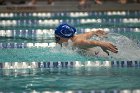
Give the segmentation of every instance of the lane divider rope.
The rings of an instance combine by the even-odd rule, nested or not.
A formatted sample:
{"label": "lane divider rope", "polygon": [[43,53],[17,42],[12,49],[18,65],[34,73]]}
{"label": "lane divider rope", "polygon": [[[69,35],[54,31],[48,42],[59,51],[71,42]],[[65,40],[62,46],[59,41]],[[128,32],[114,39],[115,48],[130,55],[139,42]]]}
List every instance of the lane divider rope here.
{"label": "lane divider rope", "polygon": [[140,67],[140,61],[89,61],[83,62],[79,61],[67,62],[63,62],[60,61],[56,62],[0,62],[0,69],[26,69],[30,68],[28,69],[39,68],[65,68],[69,67],[67,68],[74,67],[74,68],[81,67]]}

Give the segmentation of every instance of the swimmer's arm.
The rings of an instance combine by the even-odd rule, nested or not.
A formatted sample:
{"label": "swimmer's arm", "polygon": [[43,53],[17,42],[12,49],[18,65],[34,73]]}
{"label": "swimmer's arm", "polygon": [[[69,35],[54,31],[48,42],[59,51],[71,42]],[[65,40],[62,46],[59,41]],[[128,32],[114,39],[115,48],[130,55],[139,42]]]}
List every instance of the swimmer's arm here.
{"label": "swimmer's arm", "polygon": [[87,32],[84,34],[84,38],[85,37],[88,39],[92,37],[93,35],[100,36],[105,36],[107,33],[105,31],[101,30],[97,30],[95,31]]}
{"label": "swimmer's arm", "polygon": [[75,45],[82,48],[82,47],[85,48],[90,48],[98,46],[102,48],[102,50],[108,54],[108,50],[114,53],[117,53],[118,51],[117,47],[111,43],[109,42],[99,41],[95,41],[91,40],[93,41],[87,40],[77,40],[79,41],[75,42]]}

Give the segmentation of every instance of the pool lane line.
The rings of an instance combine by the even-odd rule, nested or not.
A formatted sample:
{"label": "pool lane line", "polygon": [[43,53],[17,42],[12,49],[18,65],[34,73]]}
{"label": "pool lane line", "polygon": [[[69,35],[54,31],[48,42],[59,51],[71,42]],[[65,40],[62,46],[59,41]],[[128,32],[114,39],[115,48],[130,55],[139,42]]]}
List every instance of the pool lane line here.
{"label": "pool lane line", "polygon": [[[13,28],[9,29],[11,28],[4,30],[1,29],[0,32],[0,37],[6,38],[21,39],[25,39],[25,40],[27,39],[40,40],[38,39],[42,40],[46,39],[50,39],[54,38],[54,30],[50,29],[35,29],[37,30],[31,29],[33,30],[26,29],[10,30]],[[103,30],[107,32],[115,32],[117,33],[122,32],[126,33],[124,32],[140,32],[140,28],[138,27],[131,27],[131,28],[129,27],[109,28],[104,27],[100,28],[102,27],[96,28],[92,28],[86,27],[88,28],[85,28],[81,29],[83,28],[78,29],[78,32],[76,33],[81,33],[85,32],[89,31],[87,32],[91,31],[98,30],[98,29]],[[129,24],[130,23],[129,20],[125,19],[124,22],[125,23]],[[140,23],[140,18],[139,21],[138,23]],[[132,21],[132,20],[130,21],[134,22],[136,21]],[[110,22],[111,24],[113,23],[111,22]]]}
{"label": "pool lane line", "polygon": [[[125,88],[127,89],[99,89],[95,90],[89,89],[85,90],[87,89],[83,90],[85,89],[78,90],[80,89],[75,90],[77,89],[73,90],[68,90],[70,89],[63,91],[58,91],[60,90],[56,91],[57,90],[53,91],[47,91],[49,90],[44,91],[46,90],[39,92],[41,91],[39,91],[35,89],[30,91],[30,93],[140,93],[140,89],[129,89]],[[29,93],[25,91],[23,92],[20,93]],[[3,91],[0,91],[0,93],[3,93]],[[12,91],[10,92],[9,90],[10,93],[14,91]]]}
{"label": "pool lane line", "polygon": [[12,48],[10,49],[15,48],[30,48],[34,47],[39,48],[40,47],[44,48],[49,47],[55,47],[56,45],[56,43],[54,42],[50,43],[0,43],[0,48],[2,49],[6,49],[10,48],[8,49]]}
{"label": "pool lane line", "polygon": [[84,62],[78,61],[72,61],[64,62],[59,61],[55,62],[0,62],[0,69],[27,69],[42,68],[69,68],[73,67],[71,68],[86,67],[84,68],[91,67],[140,67],[140,61],[88,61]]}

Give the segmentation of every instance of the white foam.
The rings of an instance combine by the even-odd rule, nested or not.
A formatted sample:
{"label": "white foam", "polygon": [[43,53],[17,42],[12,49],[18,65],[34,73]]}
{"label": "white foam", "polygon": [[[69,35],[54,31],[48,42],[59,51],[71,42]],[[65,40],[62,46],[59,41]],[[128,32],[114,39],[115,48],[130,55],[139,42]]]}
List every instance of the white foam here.
{"label": "white foam", "polygon": [[111,53],[111,54],[114,58],[126,60],[139,60],[140,58],[140,49],[136,43],[132,40],[125,36],[118,34],[114,33],[110,33],[108,36],[108,38],[106,40],[114,43],[118,48],[119,52],[117,54]]}

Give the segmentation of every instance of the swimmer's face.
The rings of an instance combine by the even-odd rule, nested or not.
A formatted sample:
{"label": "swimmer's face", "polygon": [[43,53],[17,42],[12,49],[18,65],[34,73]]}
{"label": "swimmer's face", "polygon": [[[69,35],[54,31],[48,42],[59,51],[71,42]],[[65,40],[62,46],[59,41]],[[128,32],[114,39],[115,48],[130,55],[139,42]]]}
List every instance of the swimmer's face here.
{"label": "swimmer's face", "polygon": [[55,35],[55,39],[56,43],[62,44],[63,42],[67,42],[69,40],[67,38],[63,38],[57,35]]}

